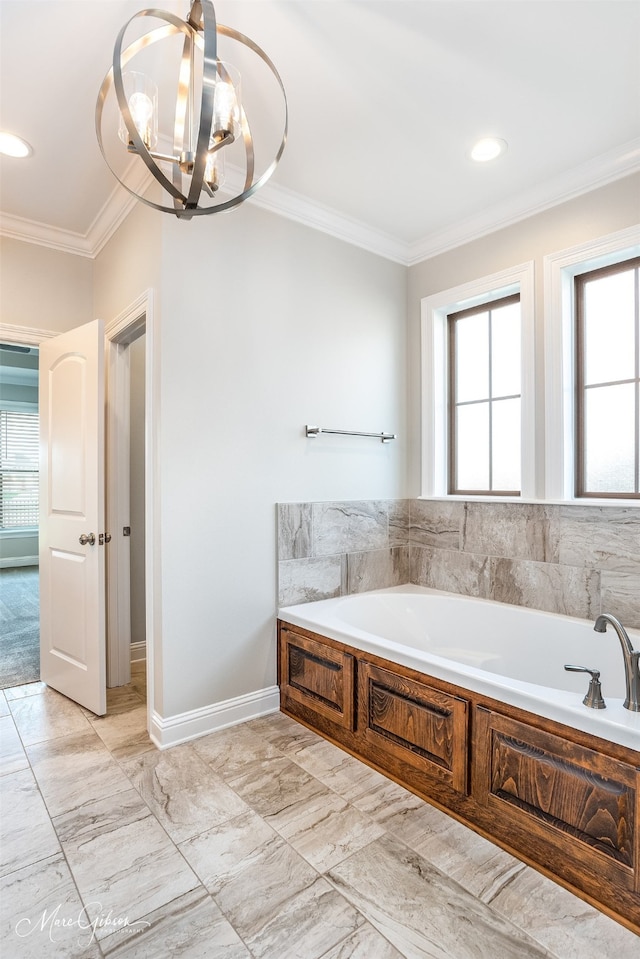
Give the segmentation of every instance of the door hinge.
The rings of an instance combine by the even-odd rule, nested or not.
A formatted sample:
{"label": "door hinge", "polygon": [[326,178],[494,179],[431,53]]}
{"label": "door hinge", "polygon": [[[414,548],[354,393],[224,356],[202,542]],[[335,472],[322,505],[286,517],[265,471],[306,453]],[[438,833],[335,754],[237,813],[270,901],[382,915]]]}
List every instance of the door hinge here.
{"label": "door hinge", "polygon": [[99,545],[103,545],[110,542],[112,537],[110,533],[103,533],[105,534],[100,533],[98,539]]}

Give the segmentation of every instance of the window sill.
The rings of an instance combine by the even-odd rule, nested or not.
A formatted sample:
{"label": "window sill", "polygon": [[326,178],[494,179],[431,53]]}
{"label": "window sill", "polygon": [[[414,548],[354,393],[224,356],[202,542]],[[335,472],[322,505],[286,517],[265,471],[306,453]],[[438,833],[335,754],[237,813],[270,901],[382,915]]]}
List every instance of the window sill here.
{"label": "window sill", "polygon": [[37,537],[39,533],[38,527],[17,527],[15,528],[0,529],[0,539],[7,539],[29,537],[35,536]]}
{"label": "window sill", "polygon": [[522,497],[492,496],[485,496],[477,495],[473,496],[457,495],[450,495],[416,496],[417,500],[445,502],[475,502],[491,504],[501,503],[535,505],[549,505],[595,507],[624,508],[635,508],[640,509],[640,500],[636,499],[583,498],[561,499],[539,499]]}

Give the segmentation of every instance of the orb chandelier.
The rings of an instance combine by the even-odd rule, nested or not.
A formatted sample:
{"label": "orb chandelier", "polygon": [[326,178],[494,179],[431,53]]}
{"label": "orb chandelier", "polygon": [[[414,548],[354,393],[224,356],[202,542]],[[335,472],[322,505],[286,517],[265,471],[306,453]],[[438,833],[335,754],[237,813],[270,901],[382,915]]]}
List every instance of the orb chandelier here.
{"label": "orb chandelier", "polygon": [[[100,148],[107,165],[129,193],[148,206],[184,219],[223,211],[239,205],[266,183],[278,164],[286,143],[288,119],[286,95],[281,78],[269,57],[248,37],[217,22],[211,0],[192,0],[188,17],[184,21],[170,12],[150,8],[139,11],[121,28],[115,43],[112,66],[101,85],[96,106],[96,132]],[[231,64],[218,58],[218,37],[224,37],[243,45],[259,57],[276,82],[276,90],[284,105],[281,141],[270,164],[261,174],[257,175],[253,137],[242,103],[239,71]],[[183,37],[179,59],[172,135],[159,131],[158,86],[149,74],[133,69],[135,59],[146,56],[153,45],[174,36]],[[103,141],[103,125],[106,106],[114,95],[119,113],[118,136],[121,148],[139,159],[164,190],[163,199],[172,201],[172,205],[155,202],[133,189],[114,167],[122,168],[121,158],[109,159]],[[243,186],[229,197],[218,192],[224,181],[224,160],[234,143],[236,167],[244,165]],[[165,22],[124,46],[125,35],[135,20],[151,16]],[[110,141],[117,142],[114,128]]]}

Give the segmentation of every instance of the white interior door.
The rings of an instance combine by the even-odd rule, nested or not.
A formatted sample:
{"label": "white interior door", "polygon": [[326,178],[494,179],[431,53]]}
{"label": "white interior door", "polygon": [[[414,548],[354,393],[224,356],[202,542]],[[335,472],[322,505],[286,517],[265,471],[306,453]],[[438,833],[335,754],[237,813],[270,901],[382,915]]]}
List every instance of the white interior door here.
{"label": "white interior door", "polygon": [[104,483],[104,331],[102,322],[98,320],[43,342],[40,349],[40,550],[41,680],[100,716],[106,712]]}

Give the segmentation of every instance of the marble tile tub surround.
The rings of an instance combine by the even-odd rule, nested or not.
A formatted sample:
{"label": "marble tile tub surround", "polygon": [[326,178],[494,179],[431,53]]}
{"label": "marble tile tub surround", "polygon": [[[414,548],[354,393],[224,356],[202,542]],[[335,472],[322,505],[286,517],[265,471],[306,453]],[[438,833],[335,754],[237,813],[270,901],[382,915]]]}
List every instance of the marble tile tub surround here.
{"label": "marble tile tub surround", "polygon": [[405,583],[409,581],[409,502],[405,500],[374,500],[366,501],[277,504],[278,537],[278,606],[301,603]]}
{"label": "marble tile tub surround", "polygon": [[430,500],[412,500],[279,504],[278,514],[279,605],[287,605],[410,582],[425,586],[590,619],[606,609],[630,627],[640,628],[640,509],[631,507]]}
{"label": "marble tile tub surround", "polygon": [[[4,957],[76,959],[360,959],[530,959],[636,959],[639,939],[631,932],[447,816],[279,712],[159,752],[140,738],[144,724],[132,694],[110,690],[118,722],[116,737],[105,736],[105,723],[41,684],[0,692],[0,717],[4,722],[0,767],[2,797],[0,895],[0,926]],[[19,704],[32,698],[28,714]]]}

